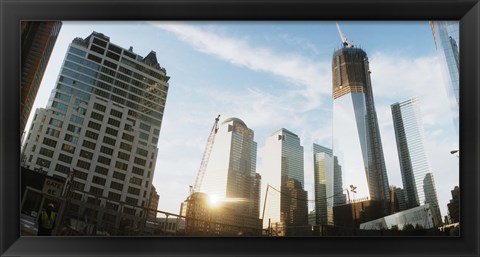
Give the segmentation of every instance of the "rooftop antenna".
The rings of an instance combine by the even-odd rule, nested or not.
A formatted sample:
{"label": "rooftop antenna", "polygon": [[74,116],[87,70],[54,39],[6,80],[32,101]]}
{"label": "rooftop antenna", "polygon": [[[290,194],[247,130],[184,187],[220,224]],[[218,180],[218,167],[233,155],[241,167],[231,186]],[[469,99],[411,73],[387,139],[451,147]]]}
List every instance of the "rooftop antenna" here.
{"label": "rooftop antenna", "polygon": [[349,42],[346,36],[342,31],[340,27],[338,22],[336,22],[336,24],[337,28],[342,40],[342,43],[344,47],[348,47],[352,48],[355,46],[350,42]]}

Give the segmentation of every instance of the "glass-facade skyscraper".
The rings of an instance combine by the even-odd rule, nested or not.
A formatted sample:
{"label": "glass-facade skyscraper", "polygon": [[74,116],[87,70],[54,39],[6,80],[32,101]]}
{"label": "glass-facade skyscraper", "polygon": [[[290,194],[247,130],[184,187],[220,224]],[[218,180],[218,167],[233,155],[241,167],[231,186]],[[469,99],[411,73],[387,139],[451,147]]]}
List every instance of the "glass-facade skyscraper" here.
{"label": "glass-facade skyscraper", "polygon": [[34,102],[44,73],[62,25],[62,21],[22,21],[21,25],[21,102],[20,133],[23,134],[30,112]]}
{"label": "glass-facade skyscraper", "polygon": [[104,206],[108,213],[103,213],[92,210],[83,210],[81,205],[72,204],[69,210],[81,213],[87,212],[93,215],[92,219],[101,220],[104,225],[118,226],[120,217],[128,216],[141,218],[146,217],[145,210],[148,206],[158,149],[157,145],[169,86],[166,71],[158,62],[153,50],[145,58],[133,52],[132,48],[127,50],[112,43],[109,37],[96,32],[85,38],[75,38],[69,46],[55,86],[52,92],[46,108],[37,109],[24,146],[22,156],[22,165],[33,170],[40,170],[53,177],[66,178],[74,170],[72,201],[85,201],[90,204]]}
{"label": "glass-facade skyscraper", "polygon": [[264,182],[263,196],[266,204],[263,208],[263,228],[270,228],[271,234],[275,236],[294,235],[301,234],[308,224],[308,218],[307,193],[304,189],[304,150],[300,143],[300,139],[297,135],[286,129],[282,128],[269,136],[266,140],[265,149],[262,161],[262,178]]}
{"label": "glass-facade skyscraper", "polygon": [[351,196],[357,199],[369,199],[383,202],[385,213],[390,198],[389,187],[382,146],[373,96],[368,58],[366,53],[360,48],[345,46],[334,52],[332,60],[333,119],[333,155],[337,157],[342,168],[343,188],[349,188],[351,184],[356,187],[356,193]]}
{"label": "glass-facade skyscraper", "polygon": [[[456,106],[458,109],[459,102],[459,83],[460,61],[459,48],[460,44],[459,39],[459,21],[430,21],[430,25],[432,30],[434,41],[444,76],[447,94],[452,99],[456,99]],[[455,107],[455,100],[451,102]]]}
{"label": "glass-facade skyscraper", "polygon": [[432,213],[434,216],[434,220],[440,218],[434,180],[432,171],[430,167],[425,149],[425,140],[421,113],[418,103],[418,99],[416,97],[397,103],[391,105],[392,115],[394,126],[402,178],[408,208],[410,208],[428,203],[432,209]]}
{"label": "glass-facade skyscraper", "polygon": [[215,209],[216,217],[215,222],[255,229],[261,229],[259,217],[260,199],[260,177],[256,172],[257,143],[254,140],[254,132],[241,120],[237,118],[228,118],[221,123],[218,128],[205,171],[202,182],[199,186],[198,192],[206,194],[212,202],[219,203]]}
{"label": "glass-facade skyscraper", "polygon": [[334,157],[332,149],[313,143],[314,178],[315,202],[315,221],[316,225],[320,225],[333,224],[334,220],[333,213],[333,207],[340,204],[344,204],[346,196],[343,192],[342,183],[341,167],[338,163],[337,157]]}

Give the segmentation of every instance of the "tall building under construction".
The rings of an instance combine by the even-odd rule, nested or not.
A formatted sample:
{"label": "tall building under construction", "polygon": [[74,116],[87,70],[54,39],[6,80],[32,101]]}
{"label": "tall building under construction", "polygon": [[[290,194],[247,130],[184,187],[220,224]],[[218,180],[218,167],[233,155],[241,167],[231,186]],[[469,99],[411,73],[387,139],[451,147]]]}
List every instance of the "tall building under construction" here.
{"label": "tall building under construction", "polygon": [[388,212],[387,208],[390,197],[389,186],[383,152],[373,95],[368,58],[366,52],[361,49],[350,44],[344,36],[343,46],[334,52],[332,60],[332,85],[333,107],[333,155],[338,157],[339,163],[342,167],[343,189],[349,188],[352,184],[357,189],[351,198],[367,198],[371,200],[383,202],[385,207],[384,211]]}

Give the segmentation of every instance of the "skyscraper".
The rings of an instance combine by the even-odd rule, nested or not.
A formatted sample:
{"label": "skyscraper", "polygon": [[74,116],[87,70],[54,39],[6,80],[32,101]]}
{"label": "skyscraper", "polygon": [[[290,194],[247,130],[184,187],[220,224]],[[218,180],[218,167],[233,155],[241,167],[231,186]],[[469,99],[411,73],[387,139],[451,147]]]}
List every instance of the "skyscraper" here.
{"label": "skyscraper", "polygon": [[456,112],[458,112],[459,98],[459,68],[460,70],[459,55],[459,21],[429,21],[431,27],[435,45],[442,69],[444,77],[446,89],[448,96],[456,101],[452,101],[452,106],[457,106]]}
{"label": "skyscraper", "polygon": [[389,186],[384,159],[382,145],[374,102],[367,54],[361,49],[345,44],[343,47],[334,52],[332,62],[333,115],[333,155],[337,156],[339,163],[342,167],[343,188],[349,188],[351,184],[357,188],[356,193],[351,197],[360,198],[368,197],[372,200],[388,203],[390,197],[389,192]]}
{"label": "skyscraper", "polygon": [[261,226],[259,218],[259,197],[260,177],[256,172],[256,166],[257,144],[254,140],[254,134],[253,130],[249,129],[243,121],[237,118],[228,118],[221,123],[216,134],[215,139],[205,171],[202,182],[199,186],[198,192],[207,194],[212,205],[219,205],[212,209],[215,219],[212,221],[235,226],[240,226],[254,230],[256,229],[260,230]]}
{"label": "skyscraper", "polygon": [[21,24],[21,122],[20,133],[23,134],[27,121],[47,65],[54,46],[62,25],[62,21],[22,21]]}
{"label": "skyscraper", "polygon": [[295,134],[283,128],[269,135],[266,141],[265,150],[262,160],[262,175],[264,182],[263,198],[265,202],[263,218],[263,224],[264,228],[270,228],[273,235],[285,236],[283,235],[293,235],[302,233],[308,224],[308,218],[307,193],[304,189],[304,155],[303,146],[300,145],[300,138]]}
{"label": "skyscraper", "polygon": [[428,202],[432,210],[432,215],[440,217],[439,215],[438,204],[433,176],[425,150],[425,141],[421,115],[418,103],[418,99],[415,97],[402,102],[393,104],[392,103],[391,107],[401,171],[402,175],[403,185],[405,190],[408,209]]}
{"label": "skyscraper", "polygon": [[[169,85],[166,70],[158,64],[154,50],[144,57],[111,43],[109,37],[96,32],[85,38],[75,38],[69,46],[55,87],[52,91],[47,108],[37,109],[23,149],[22,165],[34,169],[42,168],[48,175],[66,178],[72,168],[75,172],[73,199],[88,198],[87,203],[97,196],[103,199],[99,205],[117,212],[116,216],[100,215],[96,218],[118,224],[118,217],[125,215],[140,217],[145,215],[143,207],[148,207],[150,193],[158,149],[157,144]],[[82,207],[76,206],[77,211],[83,213]]]}
{"label": "skyscraper", "polygon": [[320,225],[333,224],[333,206],[345,203],[345,194],[343,194],[341,171],[341,167],[338,163],[337,157],[333,157],[333,150],[313,143],[314,177],[315,199],[315,205],[316,225]]}

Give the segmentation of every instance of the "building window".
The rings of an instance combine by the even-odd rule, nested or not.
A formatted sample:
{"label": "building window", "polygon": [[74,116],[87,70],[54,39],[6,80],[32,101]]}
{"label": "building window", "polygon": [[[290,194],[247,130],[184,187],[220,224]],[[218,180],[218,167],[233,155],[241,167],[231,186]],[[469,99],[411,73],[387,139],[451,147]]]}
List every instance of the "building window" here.
{"label": "building window", "polygon": [[88,170],[90,169],[90,163],[88,162],[86,162],[82,160],[78,160],[77,163],[77,167],[78,167]]}
{"label": "building window", "polygon": [[115,167],[122,170],[127,171],[128,167],[128,164],[118,161],[115,163]]}
{"label": "building window", "polygon": [[86,140],[83,141],[83,146],[93,150],[95,150],[96,144],[93,142]]}
{"label": "building window", "polygon": [[106,165],[110,165],[111,159],[108,158],[103,156],[98,156],[97,160],[98,162]]}
{"label": "building window", "polygon": [[116,120],[112,118],[109,118],[108,120],[108,124],[112,125],[116,127],[119,127],[120,125],[120,121]]}
{"label": "building window", "polygon": [[103,178],[97,176],[94,176],[92,180],[92,183],[98,184],[99,185],[104,186],[106,182],[106,180],[107,179]]}
{"label": "building window", "polygon": [[106,136],[104,136],[103,141],[105,143],[110,145],[115,146],[116,140],[112,138],[110,138]]}
{"label": "building window", "polygon": [[108,193],[108,198],[111,200],[119,202],[121,198],[121,195],[117,193],[111,192]]}
{"label": "building window", "polygon": [[66,134],[65,133],[65,138],[64,138],[65,140],[74,144],[77,144],[78,142],[78,137],[72,136],[74,135]]}
{"label": "building window", "polygon": [[128,193],[132,194],[133,195],[137,195],[137,197],[140,193],[140,189],[132,187],[128,187]]}
{"label": "building window", "polygon": [[61,128],[63,124],[63,121],[58,120],[54,118],[51,118],[49,124],[55,127]]}
{"label": "building window", "polygon": [[75,177],[80,179],[85,180],[87,179],[88,175],[86,172],[83,172],[79,170],[74,170],[75,174]]}
{"label": "building window", "polygon": [[123,159],[121,160],[129,161],[130,155],[119,151],[118,154],[118,158]]}
{"label": "building window", "polygon": [[114,171],[113,176],[113,178],[118,179],[122,181],[126,180],[125,179],[125,177],[126,175],[122,173]]}
{"label": "building window", "polygon": [[66,166],[60,164],[56,164],[55,171],[57,171],[64,174],[69,174],[70,172],[70,168]]}
{"label": "building window", "polygon": [[59,154],[58,160],[68,164],[71,164],[72,160],[72,157],[62,154]]}
{"label": "building window", "polygon": [[52,103],[52,107],[53,107],[62,111],[66,112],[68,108],[68,105],[65,104],[60,102],[54,101]]}
{"label": "building window", "polygon": [[96,110],[98,110],[102,112],[105,112],[106,108],[106,106],[96,103],[95,102],[93,108]]}
{"label": "building window", "polygon": [[122,142],[120,144],[120,148],[127,151],[131,151],[132,149],[132,145]]}
{"label": "building window", "polygon": [[62,150],[66,152],[74,154],[72,153],[74,153],[76,148],[73,146],[66,144],[62,144]]}
{"label": "building window", "polygon": [[140,139],[142,139],[148,141],[149,137],[149,135],[145,133],[141,132],[138,133],[140,133],[140,137],[139,135]]}
{"label": "building window", "polygon": [[80,156],[87,159],[91,160],[93,156],[93,154],[94,153],[83,150],[81,150],[80,152]]}
{"label": "building window", "polygon": [[57,143],[57,141],[47,138],[44,138],[43,143],[43,144],[48,146],[55,147]]}
{"label": "building window", "polygon": [[110,113],[111,115],[121,119],[123,114],[123,113],[114,109],[111,109]]}
{"label": "building window", "polygon": [[112,155],[113,153],[113,149],[105,146],[101,146],[100,152],[104,153],[108,155]]}
{"label": "building window", "polygon": [[95,195],[100,195],[100,197],[103,193],[103,189],[92,186],[90,186],[90,188],[89,192]]}
{"label": "building window", "polygon": [[67,130],[76,134],[79,134],[81,130],[81,128],[73,125],[71,124],[69,124],[67,128]]}
{"label": "building window", "polygon": [[103,175],[107,175],[108,173],[108,169],[104,167],[100,166],[96,166],[95,168],[95,172]]}
{"label": "building window", "polygon": [[141,186],[142,182],[142,179],[135,177],[131,177],[130,179],[130,183]]}
{"label": "building window", "polygon": [[136,164],[143,166],[145,166],[146,162],[147,161],[141,158],[135,157],[134,162]]}
{"label": "building window", "polygon": [[40,154],[51,158],[52,156],[53,158],[54,151],[41,147],[39,153]]}
{"label": "building window", "polygon": [[132,172],[135,174],[142,176],[144,175],[144,169],[133,166],[132,168]]}
{"label": "building window", "polygon": [[148,151],[140,148],[137,148],[136,153],[142,156],[147,157],[148,155]]}
{"label": "building window", "polygon": [[91,118],[101,121],[103,121],[103,117],[104,117],[102,114],[95,112],[92,111],[91,116],[90,114]]}
{"label": "building window", "polygon": [[82,191],[84,190],[85,186],[85,184],[77,181],[73,181],[72,186],[72,188]]}
{"label": "building window", "polygon": [[89,121],[88,126],[89,127],[98,131],[101,129],[101,124],[91,121]]}
{"label": "building window", "polygon": [[122,139],[124,139],[130,142],[133,142],[134,136],[124,133],[123,132]]}
{"label": "building window", "polygon": [[[127,196],[125,200],[126,203],[134,206],[137,206],[138,202],[138,200],[134,198],[130,197]],[[136,212],[132,209],[126,207],[125,206],[124,211],[126,214],[128,209],[129,211],[128,215],[129,214],[134,215],[135,213]]]}
{"label": "building window", "polygon": [[58,138],[60,134],[60,131],[56,130],[52,128],[47,128],[46,133],[48,135]]}
{"label": "building window", "polygon": [[48,169],[50,167],[51,161],[43,159],[44,158],[37,158],[36,164],[40,166]]}
{"label": "building window", "polygon": [[105,131],[106,133],[111,135],[113,136],[117,136],[118,134],[118,130],[112,129],[114,128],[107,127]]}
{"label": "building window", "polygon": [[140,129],[141,129],[145,131],[150,132],[151,126],[148,125],[141,122],[140,123]]}
{"label": "building window", "polygon": [[123,184],[112,181],[111,180],[110,187],[110,188],[115,189],[121,191],[123,190]]}
{"label": "building window", "polygon": [[98,133],[93,132],[89,130],[87,130],[85,134],[86,137],[96,140],[98,139]]}
{"label": "building window", "polygon": [[72,114],[70,118],[70,122],[71,121],[78,124],[82,125],[84,120],[83,118]]}

